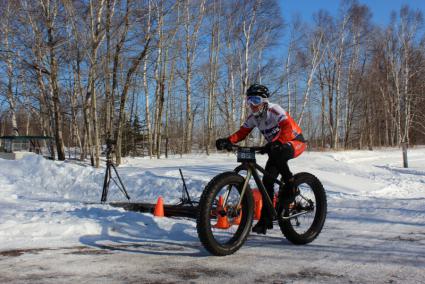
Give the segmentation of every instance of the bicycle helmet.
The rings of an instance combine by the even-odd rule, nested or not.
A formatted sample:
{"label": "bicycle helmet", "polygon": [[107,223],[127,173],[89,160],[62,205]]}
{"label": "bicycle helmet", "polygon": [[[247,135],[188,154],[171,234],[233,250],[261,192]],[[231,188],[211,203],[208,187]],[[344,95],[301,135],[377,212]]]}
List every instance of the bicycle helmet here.
{"label": "bicycle helmet", "polygon": [[257,84],[253,84],[247,89],[246,94],[248,96],[260,96],[264,98],[269,98],[269,91],[267,87],[263,85]]}
{"label": "bicycle helmet", "polygon": [[267,87],[263,85],[257,84],[253,84],[247,89],[246,93],[247,97],[247,103],[252,113],[255,117],[260,117],[265,113],[266,113],[268,105],[269,91]]}

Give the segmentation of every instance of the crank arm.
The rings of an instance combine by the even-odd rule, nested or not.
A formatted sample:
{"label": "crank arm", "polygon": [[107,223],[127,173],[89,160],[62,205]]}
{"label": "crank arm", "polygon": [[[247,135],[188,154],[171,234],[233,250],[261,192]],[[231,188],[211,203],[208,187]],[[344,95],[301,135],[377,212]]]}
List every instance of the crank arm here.
{"label": "crank arm", "polygon": [[312,211],[302,211],[304,212],[297,213],[288,217],[281,217],[282,220],[288,220],[304,215]]}

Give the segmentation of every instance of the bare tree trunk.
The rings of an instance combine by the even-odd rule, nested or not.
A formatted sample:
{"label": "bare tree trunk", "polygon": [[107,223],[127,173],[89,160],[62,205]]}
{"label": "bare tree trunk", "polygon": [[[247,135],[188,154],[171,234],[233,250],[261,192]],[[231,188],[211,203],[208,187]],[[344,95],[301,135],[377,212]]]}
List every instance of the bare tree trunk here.
{"label": "bare tree trunk", "polygon": [[175,50],[173,53],[173,58],[171,63],[169,81],[168,79],[167,98],[166,104],[165,131],[166,146],[165,153],[165,157],[168,158],[169,148],[169,140],[170,136],[169,131],[169,121],[170,117],[171,101],[173,90],[175,70],[176,56],[177,52]]}
{"label": "bare tree trunk", "polygon": [[322,60],[324,53],[326,49],[322,51],[321,48],[323,37],[324,36],[323,32],[319,34],[319,38],[313,37],[310,49],[311,49],[311,57],[312,55],[311,64],[311,68],[307,82],[307,86],[304,92],[303,101],[301,112],[298,118],[298,124],[301,124],[303,119],[305,108],[307,104],[310,91],[312,87],[313,81],[314,76],[316,71]]}
{"label": "bare tree trunk", "polygon": [[7,101],[9,105],[9,113],[11,121],[12,127],[12,136],[18,136],[19,132],[18,127],[16,115],[16,105],[15,98],[13,92],[13,76],[14,78],[13,71],[14,69],[10,51],[9,53],[10,47],[9,43],[10,29],[9,27],[10,23],[9,17],[11,17],[10,12],[11,7],[10,6],[11,2],[8,1],[5,9],[5,13],[6,23],[2,26],[3,34],[4,47],[7,52],[6,54],[7,74],[7,90],[6,95]]}
{"label": "bare tree trunk", "polygon": [[207,135],[205,143],[206,154],[209,155],[211,140],[213,133],[213,121],[215,101],[215,92],[217,76],[217,69],[218,57],[220,46],[219,37],[220,39],[219,28],[219,20],[215,19],[217,12],[216,1],[214,1],[213,6],[213,25],[211,29],[211,34],[210,51],[209,62],[210,68],[209,72],[208,101],[207,124]]}
{"label": "bare tree trunk", "polygon": [[191,39],[189,27],[190,22],[189,1],[187,0],[185,4],[186,4],[186,21],[185,25],[186,41],[186,76],[185,80],[186,94],[186,128],[185,126],[186,131],[185,144],[185,148],[184,152],[190,152],[192,141],[191,142],[192,132],[191,134],[192,125],[191,94],[191,80],[192,72],[191,67],[192,69],[191,54]]}
{"label": "bare tree trunk", "polygon": [[[9,104],[9,112],[11,120],[12,128],[12,135],[17,136],[19,135],[19,131],[17,122],[16,113],[16,104],[12,88],[13,74],[13,65],[12,61],[8,55],[7,64],[7,74],[8,78],[7,91],[7,100]],[[7,38],[6,41],[7,43]]]}
{"label": "bare tree trunk", "polygon": [[292,115],[291,110],[291,96],[290,77],[290,72],[289,68],[291,57],[293,43],[291,38],[291,40],[290,44],[288,48],[285,66],[286,77],[287,83],[287,112]]}
{"label": "bare tree trunk", "polygon": [[[250,53],[250,43],[252,34],[252,30],[254,23],[256,19],[257,5],[257,1],[255,1],[254,7],[248,23],[247,24],[247,19],[243,19],[243,30],[245,47],[244,52],[244,68],[243,75],[242,88],[241,97],[242,95],[241,101],[244,101],[244,97],[248,86],[249,75]],[[246,109],[245,104],[241,104],[241,121],[244,121],[246,116]]]}
{"label": "bare tree trunk", "polygon": [[83,144],[84,150],[81,159],[85,159],[85,155],[88,154],[90,155],[91,165],[94,166],[95,164],[93,151],[92,144],[92,128],[90,120],[90,110],[92,102],[91,99],[91,95],[88,91],[84,97],[83,108],[83,113],[84,129]]}
{"label": "bare tree trunk", "polygon": [[[151,158],[153,154],[153,143],[151,125],[149,102],[149,93],[147,75],[147,58],[144,58],[143,69],[143,84],[145,96],[145,113],[146,127],[148,142],[148,153]],[[149,0],[148,7],[148,14],[147,33],[149,34],[151,31],[151,1]]]}
{"label": "bare tree trunk", "polygon": [[185,5],[185,27],[186,61],[186,75],[185,79],[186,95],[186,123],[185,152],[190,154],[192,145],[193,116],[192,107],[192,92],[191,88],[192,70],[198,38],[198,34],[203,18],[205,11],[205,0],[200,0],[199,7],[199,12],[195,23],[192,31],[190,28],[191,17],[190,8],[190,1],[186,0]]}
{"label": "bare tree trunk", "polygon": [[423,16],[421,12],[409,10],[408,6],[403,6],[400,11],[400,25],[398,38],[400,39],[401,49],[401,56],[400,54],[402,65],[400,68],[402,69],[403,85],[401,106],[402,126],[401,142],[408,143],[410,142],[410,138],[409,133],[411,129],[413,116],[412,111],[412,107],[414,96],[410,90],[411,80],[415,73],[411,58],[412,54],[412,43],[417,34],[418,29],[423,23]]}
{"label": "bare tree trunk", "polygon": [[226,25],[227,29],[225,35],[226,43],[226,47],[229,51],[226,62],[227,66],[228,82],[228,90],[224,97],[224,104],[226,116],[227,136],[235,130],[236,116],[236,102],[235,77],[235,63],[234,56],[231,51],[234,44],[232,33],[232,28],[234,25],[234,17],[227,17]]}
{"label": "bare tree trunk", "polygon": [[111,59],[111,20],[114,13],[115,0],[106,0],[106,21],[105,25],[106,35],[106,57],[104,61],[105,83],[105,99],[106,97],[105,106],[105,133],[107,136],[107,138],[112,138],[113,132],[112,134],[113,129],[114,109],[114,103],[111,92],[111,76],[109,66]]}
{"label": "bare tree trunk", "polygon": [[[113,62],[112,79],[111,96],[112,106],[115,111],[114,101],[115,103],[115,95],[118,85],[118,73],[121,53],[127,36],[130,24],[129,17],[130,5],[130,1],[126,1],[126,10],[123,21],[124,25],[123,30],[116,44],[114,53]],[[122,127],[124,116],[125,115],[120,113],[123,111],[120,104],[118,119],[115,131],[111,136],[114,135],[116,143],[116,158],[117,164],[121,164],[121,153],[122,131]],[[125,87],[123,88],[127,88],[125,96],[127,96],[129,86]],[[111,126],[112,130],[113,128],[112,124]],[[125,105],[126,97],[124,103]]]}
{"label": "bare tree trunk", "polygon": [[93,131],[94,157],[95,166],[97,169],[100,165],[100,153],[99,130],[97,114],[97,100],[95,84],[96,73],[97,57],[97,53],[100,43],[104,40],[104,35],[101,31],[101,23],[104,7],[105,0],[100,0],[95,3],[91,0],[90,3],[90,24],[91,36],[90,65],[89,70],[88,89],[88,93],[91,97],[91,115],[93,127]]}
{"label": "bare tree trunk", "polygon": [[62,113],[60,107],[59,91],[58,82],[58,65],[55,52],[55,45],[58,40],[54,37],[55,29],[54,27],[58,10],[58,2],[52,3],[40,0],[47,29],[47,42],[49,54],[50,62],[49,60],[50,68],[49,78],[50,80],[50,90],[52,94],[53,107],[55,138],[57,153],[59,160],[65,160],[65,155],[63,138],[62,127]]}
{"label": "bare tree trunk", "polygon": [[125,121],[125,110],[124,110],[127,99],[128,91],[130,83],[132,79],[133,75],[139,66],[141,61],[145,58],[150,41],[150,34],[147,34],[146,42],[143,49],[135,59],[131,62],[131,66],[126,74],[125,81],[121,95],[119,113],[117,130],[115,138],[116,142],[116,162],[118,165],[121,164],[121,157],[122,131],[123,125]]}
{"label": "bare tree trunk", "polygon": [[158,53],[155,77],[157,85],[156,88],[156,98],[155,121],[155,139],[154,137],[157,158],[159,159],[161,155],[161,145],[162,137],[161,139],[162,127],[162,115],[164,102],[165,90],[165,85],[166,63],[168,55],[168,49],[166,46],[165,55],[164,57],[163,52],[163,47],[164,43],[163,32],[163,11],[162,0],[157,10],[158,32],[158,48],[157,46]]}
{"label": "bare tree trunk", "polygon": [[150,109],[150,104],[148,84],[147,75],[147,60],[145,57],[143,67],[143,84],[145,96],[145,114],[146,128],[148,141],[148,154],[151,158],[153,154],[153,149],[152,132],[151,128]]}
{"label": "bare tree trunk", "polygon": [[236,117],[236,99],[235,88],[234,69],[233,71],[234,66],[232,62],[231,61],[228,65],[228,84],[227,90],[224,96],[224,108],[226,124],[226,128],[227,130],[226,135],[230,135],[234,130],[235,129]]}
{"label": "bare tree trunk", "polygon": [[80,136],[77,118],[78,111],[77,108],[78,97],[79,95],[78,86],[75,85],[76,80],[75,79],[78,75],[75,74],[75,72],[74,72],[74,87],[72,92],[71,93],[71,100],[70,98],[71,104],[71,121],[72,129],[73,143],[77,144],[80,150],[81,149],[82,149],[81,137]]}
{"label": "bare tree trunk", "polygon": [[[357,79],[357,84],[352,86],[354,83],[354,73],[356,70],[356,64],[358,64],[360,53],[360,45],[359,41],[360,37],[360,32],[358,29],[353,38],[353,46],[354,50],[351,61],[350,61],[348,69],[348,76],[346,86],[345,111],[345,121],[344,132],[345,130],[344,139],[344,149],[348,148],[349,144],[352,125],[354,109],[354,100],[353,96],[355,92],[357,93],[359,89],[362,79]],[[361,72],[358,76],[364,76]]]}
{"label": "bare tree trunk", "polygon": [[[74,41],[72,45],[76,52],[75,63],[72,64],[72,68],[74,76],[73,80],[74,82],[73,88],[71,96],[71,114],[72,134],[74,138],[72,142],[78,144],[80,151],[80,160],[84,160],[87,156],[86,145],[88,142],[91,146],[91,142],[87,140],[86,132],[91,128],[86,125],[87,120],[85,119],[88,117],[86,111],[86,102],[83,96],[83,91],[81,75],[81,63],[83,58],[80,46],[79,47],[81,37],[79,33],[77,21],[75,8],[72,2],[68,1],[64,1],[63,3],[68,14],[70,21],[72,30],[71,33],[74,37]],[[84,121],[83,136],[83,141],[80,136],[78,123],[77,118],[78,112],[77,107],[79,98],[81,98],[83,105],[83,117]],[[91,159],[93,156],[91,153]],[[92,166],[93,164],[93,158],[92,160]],[[78,141],[73,141],[76,139]]]}
{"label": "bare tree trunk", "polygon": [[366,128],[365,126],[367,133],[367,140],[368,148],[369,150],[373,150],[373,137],[372,124],[372,120],[371,101],[369,97],[366,101]]}
{"label": "bare tree trunk", "polygon": [[[31,116],[32,114],[31,109],[30,100],[27,88],[26,87],[26,83],[24,79],[22,82],[22,88],[24,99],[24,110],[25,108],[27,112],[26,114],[25,133],[25,134],[27,137],[30,133],[30,128]],[[22,80],[24,77],[25,76],[21,76]]]}
{"label": "bare tree trunk", "polygon": [[2,33],[3,38],[0,38],[0,44],[4,45],[5,57],[7,68],[6,72],[7,76],[7,84],[6,99],[9,105],[9,113],[10,121],[12,125],[12,136],[18,136],[19,134],[18,126],[16,116],[16,105],[15,98],[13,94],[13,64],[11,56],[11,48],[9,42],[10,32],[10,28],[11,22],[10,24],[11,10],[11,3],[12,2],[8,1],[3,13],[3,19],[1,27]]}
{"label": "bare tree trunk", "polygon": [[348,21],[348,15],[346,15],[343,20],[341,24],[340,34],[339,35],[338,56],[336,60],[337,75],[336,80],[336,85],[335,92],[336,90],[335,105],[335,117],[333,137],[333,148],[338,150],[339,140],[339,125],[340,119],[341,97],[342,71],[343,67],[343,60],[345,52],[345,28]]}

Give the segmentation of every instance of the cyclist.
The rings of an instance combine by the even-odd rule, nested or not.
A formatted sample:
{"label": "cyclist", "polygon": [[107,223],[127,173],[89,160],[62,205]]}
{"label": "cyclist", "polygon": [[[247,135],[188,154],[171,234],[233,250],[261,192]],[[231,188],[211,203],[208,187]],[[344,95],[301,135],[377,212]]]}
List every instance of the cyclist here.
{"label": "cyclist", "polygon": [[[266,86],[258,84],[253,84],[248,89],[246,93],[246,102],[249,106],[250,112],[246,120],[238,131],[226,138],[216,139],[216,146],[218,150],[228,149],[233,144],[243,140],[257,126],[268,142],[265,146],[265,153],[267,152],[269,157],[265,167],[265,169],[272,177],[263,176],[263,182],[270,198],[273,199],[274,189],[274,181],[270,177],[277,178],[280,173],[285,184],[285,189],[278,191],[282,196],[283,204],[287,206],[294,201],[296,194],[294,183],[293,175],[288,166],[288,160],[298,157],[305,150],[306,146],[304,138],[301,129],[288,113],[278,105],[269,102],[269,91]],[[251,229],[258,234],[266,234],[267,229],[273,229],[272,219],[269,215],[267,208],[263,206],[260,219],[256,225]]]}

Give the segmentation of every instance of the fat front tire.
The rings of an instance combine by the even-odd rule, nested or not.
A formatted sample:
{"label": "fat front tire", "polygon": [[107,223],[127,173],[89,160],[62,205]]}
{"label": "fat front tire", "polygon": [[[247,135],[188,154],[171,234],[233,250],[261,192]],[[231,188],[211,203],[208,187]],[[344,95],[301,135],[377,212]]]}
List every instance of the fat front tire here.
{"label": "fat front tire", "polygon": [[207,251],[216,256],[223,256],[232,254],[238,250],[244,243],[251,229],[253,214],[253,197],[249,184],[242,199],[241,205],[237,212],[232,214],[231,212],[235,212],[244,183],[244,178],[234,172],[226,172],[216,176],[208,183],[203,192],[200,199],[197,220],[197,230],[200,241]]}
{"label": "fat front tire", "polygon": [[303,172],[295,175],[294,178],[294,182],[299,191],[299,195],[296,195],[295,202],[283,210],[283,217],[289,217],[301,212],[306,208],[310,208],[308,213],[294,218],[284,220],[280,217],[279,224],[282,232],[291,243],[298,245],[306,244],[312,242],[320,233],[323,227],[326,218],[327,210],[327,205],[326,194],[322,184],[318,178],[311,174]]}

